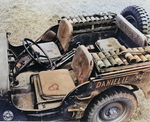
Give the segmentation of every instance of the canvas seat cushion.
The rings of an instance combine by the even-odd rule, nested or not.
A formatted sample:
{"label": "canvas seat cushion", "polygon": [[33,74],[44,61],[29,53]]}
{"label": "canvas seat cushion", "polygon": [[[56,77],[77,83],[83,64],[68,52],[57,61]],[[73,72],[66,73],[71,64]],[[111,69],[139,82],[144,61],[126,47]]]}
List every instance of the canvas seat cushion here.
{"label": "canvas seat cushion", "polygon": [[[38,44],[43,50],[47,55],[49,58],[54,58],[62,56],[61,55],[61,54],[57,45],[53,42],[48,42],[44,43],[40,43]],[[36,51],[40,53],[42,55],[44,55],[42,51],[38,48],[36,47],[38,46],[32,45],[32,48]]]}
{"label": "canvas seat cushion", "polygon": [[71,91],[71,90],[75,88],[75,86],[72,78],[68,70],[64,69],[60,69],[62,70],[55,70],[43,71],[39,73],[40,83],[41,85],[40,86],[42,90],[44,96],[59,95],[65,95]]}

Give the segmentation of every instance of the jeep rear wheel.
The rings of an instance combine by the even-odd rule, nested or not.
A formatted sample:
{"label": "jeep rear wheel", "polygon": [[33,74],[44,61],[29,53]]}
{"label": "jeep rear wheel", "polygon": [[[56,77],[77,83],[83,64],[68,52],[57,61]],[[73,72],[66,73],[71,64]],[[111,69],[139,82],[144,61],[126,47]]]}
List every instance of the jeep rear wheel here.
{"label": "jeep rear wheel", "polygon": [[147,13],[142,7],[136,6],[129,6],[125,8],[121,13],[128,21],[140,31],[144,34],[146,34],[150,33],[150,27],[149,29],[150,25],[150,21]]}
{"label": "jeep rear wheel", "polygon": [[86,121],[93,122],[119,122],[126,121],[131,117],[133,113],[135,113],[137,106],[137,101],[135,95],[128,89],[124,87],[122,87],[116,86],[118,87],[109,88],[111,89],[107,90],[99,95],[95,98],[93,100],[87,108],[85,112],[85,116],[84,117]]}

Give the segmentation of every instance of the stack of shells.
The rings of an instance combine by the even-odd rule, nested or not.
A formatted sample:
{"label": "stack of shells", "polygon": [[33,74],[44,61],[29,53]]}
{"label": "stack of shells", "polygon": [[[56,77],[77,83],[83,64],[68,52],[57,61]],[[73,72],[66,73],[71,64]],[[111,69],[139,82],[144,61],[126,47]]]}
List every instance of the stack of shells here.
{"label": "stack of shells", "polygon": [[128,49],[123,46],[122,46],[118,49],[120,50],[113,51],[115,50],[111,50],[107,52],[92,53],[92,55],[93,57],[97,68],[100,69],[114,67],[128,65],[132,64],[137,63],[147,62],[150,61],[150,46],[145,47],[129,48]]}
{"label": "stack of shells", "polygon": [[113,20],[115,16],[115,14],[111,13],[99,13],[101,14],[87,15],[80,15],[73,17],[68,17],[67,20],[72,24],[86,23],[91,22],[103,21],[108,20]]}

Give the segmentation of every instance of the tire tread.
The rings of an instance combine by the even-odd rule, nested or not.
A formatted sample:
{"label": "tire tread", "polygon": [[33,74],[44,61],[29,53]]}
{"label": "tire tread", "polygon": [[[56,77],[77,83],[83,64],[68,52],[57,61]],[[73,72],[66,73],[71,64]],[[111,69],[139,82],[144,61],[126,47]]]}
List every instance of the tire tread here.
{"label": "tire tread", "polygon": [[136,97],[133,92],[132,92],[128,89],[126,87],[120,86],[116,86],[114,87],[113,87],[103,92],[94,98],[92,101],[86,109],[84,116],[81,120],[82,121],[91,121],[94,111],[96,111],[97,108],[106,102],[110,100],[114,101],[113,100],[115,99],[120,98],[126,98],[132,101],[134,108],[132,115],[133,114],[134,114],[137,108],[137,101]]}

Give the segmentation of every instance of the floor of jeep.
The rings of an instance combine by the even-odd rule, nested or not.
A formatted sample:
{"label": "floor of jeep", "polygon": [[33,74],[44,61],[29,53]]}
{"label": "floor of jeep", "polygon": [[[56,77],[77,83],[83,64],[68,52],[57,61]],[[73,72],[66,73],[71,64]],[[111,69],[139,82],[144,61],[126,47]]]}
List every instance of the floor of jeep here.
{"label": "floor of jeep", "polygon": [[47,101],[43,99],[42,98],[40,103],[37,102],[36,94],[35,96],[35,91],[31,83],[30,82],[30,75],[35,73],[33,72],[23,72],[25,73],[21,73],[18,77],[17,75],[17,81],[18,79],[19,83],[18,85],[11,88],[11,93],[12,91],[11,98],[12,102],[14,106],[21,110],[31,110],[35,111],[34,110],[49,109],[57,107],[61,104],[61,101],[51,102]]}
{"label": "floor of jeep", "polygon": [[12,99],[15,106],[20,109],[34,109],[35,99],[34,94],[32,91],[31,93],[27,93],[15,94],[12,95]]}
{"label": "floor of jeep", "polygon": [[35,94],[34,92],[31,92],[27,93],[20,93],[12,94],[12,96],[11,96],[13,104],[19,109],[24,110],[30,110],[37,109],[35,110],[40,109],[38,110],[45,109],[49,109],[57,107],[61,104],[61,101],[54,102],[50,103],[43,100],[43,102],[39,103],[36,102]]}

